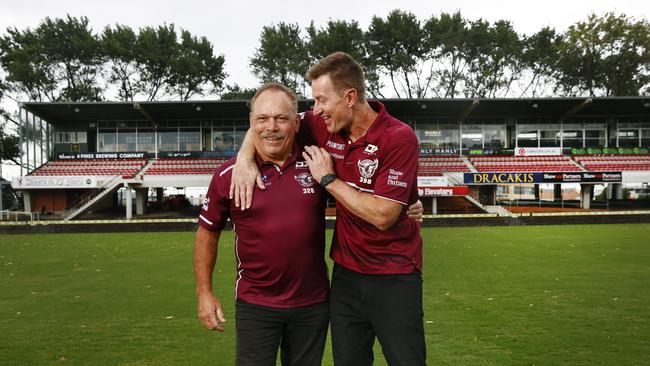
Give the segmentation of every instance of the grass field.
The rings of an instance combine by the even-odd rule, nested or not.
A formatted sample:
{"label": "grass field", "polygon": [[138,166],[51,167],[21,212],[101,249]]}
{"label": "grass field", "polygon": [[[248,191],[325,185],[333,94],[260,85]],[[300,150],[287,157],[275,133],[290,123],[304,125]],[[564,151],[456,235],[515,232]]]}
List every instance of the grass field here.
{"label": "grass field", "polygon": [[[425,244],[424,298],[427,357],[429,365],[650,365],[650,224],[628,225],[444,228],[423,229]],[[229,321],[225,335],[202,329],[197,319],[192,270],[193,233],[0,235],[0,365],[234,365],[234,325],[233,302],[234,268],[233,235],[227,232],[222,239],[215,282]],[[332,365],[329,344],[322,365]],[[377,347],[378,365],[386,365]]]}

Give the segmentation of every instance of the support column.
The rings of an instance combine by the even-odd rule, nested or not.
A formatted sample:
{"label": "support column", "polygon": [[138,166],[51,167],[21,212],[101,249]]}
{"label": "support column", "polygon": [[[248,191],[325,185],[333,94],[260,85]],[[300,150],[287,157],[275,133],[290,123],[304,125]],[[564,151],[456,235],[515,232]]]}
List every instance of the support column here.
{"label": "support column", "polygon": [[142,215],[145,213],[146,209],[147,202],[148,196],[148,188],[143,189],[141,187],[140,189],[136,189],[136,215]]}
{"label": "support column", "polygon": [[590,203],[592,196],[593,185],[591,184],[582,184],[580,185],[581,189],[581,208],[588,209],[590,208]]}
{"label": "support column", "polygon": [[29,191],[25,190],[22,191],[22,192],[24,208],[24,212],[30,213],[31,211],[32,213],[31,200]]}
{"label": "support column", "polygon": [[432,200],[432,213],[433,215],[437,215],[437,197],[433,197]]}
{"label": "support column", "polygon": [[562,187],[560,183],[556,183],[558,184],[554,184],[554,201],[561,201],[563,200],[562,191]]}
{"label": "support column", "polygon": [[156,197],[158,204],[162,205],[164,190],[163,188],[156,188]]}
{"label": "support column", "polygon": [[132,188],[128,186],[125,187],[126,191],[126,219],[128,220],[132,219]]}
{"label": "support column", "polygon": [[618,183],[616,184],[612,184],[613,194],[613,198],[617,200],[623,200],[624,198],[623,189],[622,184]]}

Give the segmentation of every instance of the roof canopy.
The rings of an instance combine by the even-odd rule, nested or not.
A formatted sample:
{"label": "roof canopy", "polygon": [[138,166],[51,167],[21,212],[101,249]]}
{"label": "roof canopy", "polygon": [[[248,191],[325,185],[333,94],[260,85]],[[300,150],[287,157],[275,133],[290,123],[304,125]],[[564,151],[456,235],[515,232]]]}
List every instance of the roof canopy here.
{"label": "roof canopy", "polygon": [[[381,100],[392,115],[402,119],[416,118],[447,119],[454,121],[461,121],[468,118],[523,118],[548,117],[563,120],[570,118],[595,117],[650,116],[650,97],[609,97],[607,98],[547,98],[525,99],[387,99]],[[166,102],[82,102],[22,103],[23,108],[53,125],[93,121],[130,120],[149,120],[153,122],[172,120],[216,120],[223,119],[238,120],[245,119],[249,112],[247,101],[241,100],[215,101]],[[303,111],[311,108],[313,100],[301,100],[298,107]]]}

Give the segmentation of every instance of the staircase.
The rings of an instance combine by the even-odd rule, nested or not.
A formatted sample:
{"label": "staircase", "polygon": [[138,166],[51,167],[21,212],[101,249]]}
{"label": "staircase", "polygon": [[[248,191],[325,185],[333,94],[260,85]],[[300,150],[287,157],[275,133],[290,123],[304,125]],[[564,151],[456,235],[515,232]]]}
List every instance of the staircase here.
{"label": "staircase", "polygon": [[464,196],[467,200],[471,202],[478,207],[486,211],[486,207],[477,200],[471,196],[469,195],[465,195],[467,196]]}
{"label": "staircase", "polygon": [[501,206],[485,206],[485,210],[489,213],[493,213],[499,215],[497,216],[512,217],[515,216],[509,211]]}
{"label": "staircase", "polygon": [[107,195],[117,190],[121,186],[122,182],[120,176],[116,176],[111,179],[107,181],[99,188],[101,190],[93,192],[90,196],[82,197],[81,201],[77,207],[72,209],[72,212],[64,218],[64,221],[68,221],[80,215],[86,211],[96,203],[98,202]]}

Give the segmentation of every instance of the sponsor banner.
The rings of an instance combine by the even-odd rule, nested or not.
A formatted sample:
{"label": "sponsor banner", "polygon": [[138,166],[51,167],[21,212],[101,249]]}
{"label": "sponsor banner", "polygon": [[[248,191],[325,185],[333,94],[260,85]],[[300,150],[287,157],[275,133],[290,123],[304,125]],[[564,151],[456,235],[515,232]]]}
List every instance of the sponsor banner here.
{"label": "sponsor banner", "polygon": [[98,183],[96,177],[82,176],[24,176],[20,177],[12,177],[12,187],[16,189],[47,189],[70,188],[98,188]]}
{"label": "sponsor banner", "polygon": [[418,193],[420,197],[431,197],[454,196],[461,196],[468,195],[469,191],[467,186],[449,186],[445,187],[418,187]]}
{"label": "sponsor banner", "polygon": [[86,159],[90,160],[95,159],[120,159],[143,158],[152,156],[154,155],[149,153],[143,152],[115,152],[75,153],[67,152],[57,154],[57,159],[63,160],[70,159]]}
{"label": "sponsor banner", "polygon": [[419,176],[418,175],[417,180],[418,187],[437,187],[448,186],[448,178],[445,176]]}
{"label": "sponsor banner", "polygon": [[537,173],[540,177],[540,182],[545,183],[590,183],[611,182],[613,183],[622,182],[622,172],[573,172],[571,173]]}
{"label": "sponsor banner", "polygon": [[464,184],[516,184],[539,183],[577,183],[622,182],[622,172],[552,172],[544,173],[540,172],[532,173],[514,173],[464,173]]}
{"label": "sponsor banner", "polygon": [[158,158],[217,158],[215,157],[224,158],[229,158],[235,156],[236,152],[232,150],[228,151],[162,151],[158,153]]}
{"label": "sponsor banner", "polygon": [[459,155],[460,151],[460,149],[456,148],[420,148],[420,155],[424,156],[435,155]]}
{"label": "sponsor banner", "polygon": [[464,184],[514,184],[535,183],[535,173],[464,173]]}
{"label": "sponsor banner", "polygon": [[532,156],[553,155],[562,155],[562,149],[558,147],[532,148],[528,148],[518,147],[520,148],[515,148],[514,153],[515,156]]}

